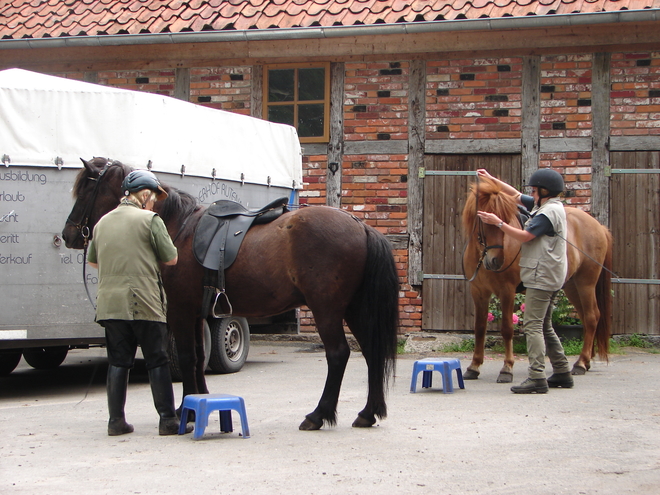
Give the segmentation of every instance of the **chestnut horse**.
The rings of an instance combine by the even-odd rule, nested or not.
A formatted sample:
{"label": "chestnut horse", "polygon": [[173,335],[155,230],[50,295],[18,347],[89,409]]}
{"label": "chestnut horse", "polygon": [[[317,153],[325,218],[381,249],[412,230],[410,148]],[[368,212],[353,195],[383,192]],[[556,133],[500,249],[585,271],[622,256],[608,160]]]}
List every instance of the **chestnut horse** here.
{"label": "chestnut horse", "polygon": [[[470,280],[470,288],[475,307],[475,348],[472,361],[463,376],[467,379],[477,379],[484,359],[484,349],[489,301],[493,293],[500,299],[502,311],[501,331],[505,348],[505,361],[497,379],[498,383],[511,383],[514,360],[512,343],[513,335],[513,325],[512,318],[516,288],[521,283],[519,263],[521,243],[506,235],[496,226],[483,223],[476,215],[477,210],[492,212],[507,223],[519,227],[518,208],[515,198],[503,192],[499,184],[487,178],[479,178],[477,183],[472,184],[462,215],[463,229],[468,239],[463,259],[465,274]],[[563,290],[575,308],[583,324],[583,345],[581,353],[572,370],[572,375],[582,375],[589,369],[596,345],[600,358],[608,360],[612,300],[610,275],[612,266],[612,237],[610,231],[587,213],[577,208],[565,207],[568,227],[567,241],[568,271]]]}
{"label": "chestnut horse", "polygon": [[[325,424],[334,425],[340,388],[350,352],[343,326],[344,320],[359,344],[368,367],[368,400],[352,426],[367,428],[386,415],[385,389],[394,371],[397,341],[399,280],[390,244],[384,235],[344,211],[327,207],[309,207],[285,213],[273,222],[254,226],[247,233],[234,263],[225,272],[226,293],[236,316],[255,317],[271,316],[305,305],[312,311],[318,331],[325,348],[328,371],[324,390],[316,409],[307,416],[300,426],[301,430],[317,430]],[[204,269],[195,259],[192,252],[193,233],[204,210],[190,194],[162,185],[170,195],[166,200],[156,203],[155,211],[162,217],[178,250],[178,265],[163,267],[163,281],[168,301],[168,325],[175,339],[182,373],[183,395],[208,392],[204,376],[203,317],[201,313]],[[95,158],[85,164],[74,185],[75,203],[63,231],[66,247],[83,249],[99,218],[117,206],[122,196],[121,183],[132,169],[118,162]]]}

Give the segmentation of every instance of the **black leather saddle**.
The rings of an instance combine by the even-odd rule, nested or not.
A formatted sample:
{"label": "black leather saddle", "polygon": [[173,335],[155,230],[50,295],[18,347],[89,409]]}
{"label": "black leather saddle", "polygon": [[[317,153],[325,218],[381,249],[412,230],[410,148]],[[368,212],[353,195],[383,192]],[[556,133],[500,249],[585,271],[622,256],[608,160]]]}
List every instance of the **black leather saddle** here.
{"label": "black leather saddle", "polygon": [[216,318],[231,315],[231,306],[225,293],[224,280],[224,270],[228,269],[234,262],[245,235],[251,226],[271,222],[287,211],[288,197],[283,197],[275,200],[263,207],[255,210],[249,210],[239,203],[228,200],[221,200],[214,203],[205,211],[196,228],[193,240],[193,253],[197,261],[209,271],[214,272],[205,274],[205,288],[203,314],[210,314]]}

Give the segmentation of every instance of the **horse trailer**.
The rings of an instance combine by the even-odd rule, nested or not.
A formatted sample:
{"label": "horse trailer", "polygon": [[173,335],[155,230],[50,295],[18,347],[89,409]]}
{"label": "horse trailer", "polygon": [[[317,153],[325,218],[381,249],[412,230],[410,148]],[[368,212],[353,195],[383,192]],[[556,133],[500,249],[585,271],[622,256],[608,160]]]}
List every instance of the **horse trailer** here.
{"label": "horse trailer", "polygon": [[[66,249],[60,235],[73,205],[72,189],[83,160],[102,155],[135,167],[153,170],[163,183],[194,195],[203,206],[225,198],[255,209],[285,195],[295,205],[302,182],[302,154],[295,128],[229,112],[212,109],[160,95],[130,91],[14,69],[0,71],[0,241],[0,291],[3,300],[0,321],[0,374],[11,373],[22,357],[34,368],[52,368],[61,364],[70,348],[104,345],[103,328],[94,322],[94,307],[98,273],[85,265],[85,252]],[[244,361],[249,347],[248,323],[243,317],[208,321],[207,358],[224,368],[215,371],[237,371]],[[272,319],[248,322],[253,328],[290,333],[299,331],[296,311]]]}

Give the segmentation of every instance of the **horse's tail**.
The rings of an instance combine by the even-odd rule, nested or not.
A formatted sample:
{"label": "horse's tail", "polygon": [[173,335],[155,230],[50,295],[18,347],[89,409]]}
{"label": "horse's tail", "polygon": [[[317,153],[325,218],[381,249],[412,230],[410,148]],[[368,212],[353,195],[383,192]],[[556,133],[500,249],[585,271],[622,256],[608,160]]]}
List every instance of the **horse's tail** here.
{"label": "horse's tail", "polygon": [[607,245],[606,255],[603,264],[604,269],[602,269],[596,286],[596,298],[598,307],[600,314],[596,329],[596,345],[598,354],[600,358],[608,361],[609,342],[611,334],[612,312],[612,288],[611,277],[613,262],[613,241],[611,232],[606,229]]}
{"label": "horse's tail", "polygon": [[368,365],[369,395],[370,404],[373,414],[381,418],[387,417],[385,398],[385,394],[390,377],[394,375],[397,350],[397,338],[399,318],[399,280],[391,245],[385,236],[366,224],[363,224],[367,238],[367,257],[361,286],[349,305],[346,319],[358,342]]}

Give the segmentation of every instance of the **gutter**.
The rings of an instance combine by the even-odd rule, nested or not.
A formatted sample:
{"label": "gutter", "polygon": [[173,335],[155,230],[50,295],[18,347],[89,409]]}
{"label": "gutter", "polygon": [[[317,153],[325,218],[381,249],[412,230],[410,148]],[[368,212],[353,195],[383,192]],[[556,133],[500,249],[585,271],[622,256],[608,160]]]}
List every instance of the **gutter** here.
{"label": "gutter", "polygon": [[0,40],[0,49],[53,48],[164,44],[265,41],[305,39],[327,39],[354,36],[398,35],[443,32],[472,31],[487,31],[562,27],[639,22],[656,22],[660,20],[660,9],[645,9],[610,12],[606,12],[514,17],[467,19],[444,21],[428,21],[404,23],[344,26],[260,29],[236,31],[215,31],[145,34],[78,36],[35,39],[31,38]]}

